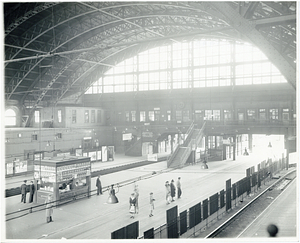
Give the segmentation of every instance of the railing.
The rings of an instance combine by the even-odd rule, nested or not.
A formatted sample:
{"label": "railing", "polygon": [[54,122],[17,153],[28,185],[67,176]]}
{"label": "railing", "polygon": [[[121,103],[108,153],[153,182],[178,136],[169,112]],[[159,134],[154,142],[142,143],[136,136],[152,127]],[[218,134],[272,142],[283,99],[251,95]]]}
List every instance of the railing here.
{"label": "railing", "polygon": [[[189,143],[180,159],[181,162],[185,163],[185,162],[188,158],[191,152],[193,144],[193,140],[191,138],[189,142]],[[206,123],[204,123],[202,127],[198,133],[195,139],[194,138],[194,143],[197,144],[199,143],[203,136],[203,133],[205,126]],[[180,166],[182,166],[181,164]]]}
{"label": "railing", "polygon": [[[287,176],[294,174],[293,178],[296,177],[296,171],[295,169],[289,170],[290,167],[288,160],[284,157],[278,161],[268,163],[267,166],[265,162],[261,162],[259,167],[258,164],[256,173],[254,165],[251,174],[232,184],[230,178],[230,188],[224,189],[197,203],[186,211],[186,217],[181,217],[179,211],[179,216],[173,222],[165,223],[154,229],[152,237],[148,238],[160,239],[164,239],[168,238],[168,227],[173,229],[176,228],[178,233],[176,238],[192,238],[196,237],[201,238],[209,238],[211,233],[206,233],[206,229],[222,218],[233,209],[241,210],[237,208],[243,202],[251,201],[243,207],[248,207],[251,203],[254,200],[265,192],[270,190],[272,188]],[[277,178],[272,176],[280,172],[284,175]],[[145,239],[143,235],[137,239]],[[198,210],[194,207],[199,205]],[[234,218],[234,214],[232,218],[231,216],[228,220]],[[171,226],[177,225],[177,227],[173,227]],[[181,229],[181,222],[183,226]],[[288,169],[289,171],[283,172]],[[254,199],[250,199],[254,196]]]}
{"label": "railing", "polygon": [[131,144],[129,148],[125,150],[124,154],[126,155],[127,153],[133,149],[134,149],[135,146],[139,143],[141,143],[140,139],[139,139],[136,141],[132,144]]}
{"label": "railing", "polygon": [[188,129],[186,133],[187,134],[188,134],[182,146],[182,147],[186,147],[190,142],[191,141],[191,137],[192,137],[195,125],[194,122],[193,122]]}
{"label": "railing", "polygon": [[195,129],[195,125],[196,124],[192,123],[187,131],[187,137],[182,145],[178,146],[175,151],[169,159],[168,162],[168,167],[169,167],[175,158],[178,153],[179,149],[184,148],[185,150],[181,156],[180,157],[180,161],[178,167],[181,167],[185,162],[188,158],[191,152],[193,144],[198,144],[202,138],[203,136],[203,132],[205,128],[206,122],[202,125],[202,126],[197,135],[195,139],[192,139],[194,134]]}
{"label": "railing", "polygon": [[273,127],[285,125],[288,126],[295,126],[296,124],[296,120],[289,120],[285,121],[273,119],[270,119],[266,120],[207,120],[205,121],[209,124],[207,125],[222,126],[243,125],[259,127],[271,126]]}
{"label": "railing", "polygon": [[189,139],[190,139],[194,126],[194,122],[193,122],[188,129],[187,132],[188,135],[183,144],[183,146],[178,145],[175,150],[169,158],[167,162],[167,167],[169,167],[172,162],[177,154],[180,148],[180,147],[184,147],[185,142]]}

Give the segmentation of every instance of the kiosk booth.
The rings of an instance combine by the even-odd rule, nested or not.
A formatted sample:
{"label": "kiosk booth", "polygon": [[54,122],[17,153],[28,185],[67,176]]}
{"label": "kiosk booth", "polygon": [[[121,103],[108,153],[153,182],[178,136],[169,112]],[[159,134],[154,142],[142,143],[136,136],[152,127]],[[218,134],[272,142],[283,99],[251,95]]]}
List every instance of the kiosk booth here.
{"label": "kiosk booth", "polygon": [[44,203],[49,194],[51,194],[55,205],[59,205],[59,204],[79,198],[86,197],[90,197],[91,183],[91,163],[89,157],[83,157],[69,156],[67,157],[56,157],[46,158],[34,161],[34,177],[40,185],[38,186],[39,190],[37,192],[37,203]]}

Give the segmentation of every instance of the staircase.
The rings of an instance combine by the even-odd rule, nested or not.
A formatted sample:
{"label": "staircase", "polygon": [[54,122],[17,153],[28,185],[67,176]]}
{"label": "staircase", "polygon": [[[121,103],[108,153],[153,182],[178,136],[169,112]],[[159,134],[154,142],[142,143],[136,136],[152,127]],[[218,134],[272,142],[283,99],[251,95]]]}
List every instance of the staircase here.
{"label": "staircase", "polygon": [[125,155],[128,156],[142,156],[142,144],[141,139],[139,139],[136,141],[128,147],[125,148]]}
{"label": "staircase", "polygon": [[201,129],[196,129],[195,126],[194,121],[190,126],[187,132],[187,136],[183,144],[178,146],[177,147],[173,153],[169,158],[167,162],[167,167],[170,168],[179,168],[183,167],[190,155],[193,147],[194,146],[196,147],[201,141],[203,137],[204,133],[205,123],[203,125]]}

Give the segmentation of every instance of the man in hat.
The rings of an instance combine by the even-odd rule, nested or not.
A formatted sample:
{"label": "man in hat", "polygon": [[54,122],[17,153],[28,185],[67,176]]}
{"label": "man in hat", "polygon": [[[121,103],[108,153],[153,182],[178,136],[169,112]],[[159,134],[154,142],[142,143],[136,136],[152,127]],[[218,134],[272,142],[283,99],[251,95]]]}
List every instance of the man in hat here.
{"label": "man in hat", "polygon": [[27,180],[24,180],[24,182],[21,186],[21,204],[22,202],[26,203],[26,199],[27,187],[26,182],[27,184]]}
{"label": "man in hat", "polygon": [[98,175],[96,182],[97,191],[97,195],[102,194],[102,187],[100,179],[100,175]]}

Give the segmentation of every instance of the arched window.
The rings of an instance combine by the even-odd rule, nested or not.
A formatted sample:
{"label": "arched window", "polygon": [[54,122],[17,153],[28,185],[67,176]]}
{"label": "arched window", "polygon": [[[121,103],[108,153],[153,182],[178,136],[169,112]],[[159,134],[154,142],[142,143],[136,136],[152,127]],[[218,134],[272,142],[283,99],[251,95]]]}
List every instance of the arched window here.
{"label": "arched window", "polygon": [[8,126],[15,126],[16,124],[16,113],[15,111],[11,109],[7,109],[5,112],[5,125]]}
{"label": "arched window", "polygon": [[175,43],[168,45],[156,47],[139,53],[136,55],[119,63],[114,67],[109,70],[92,85],[86,92],[86,94],[124,92],[174,89],[216,87],[235,85],[250,85],[280,83],[286,83],[287,81],[280,72],[267,58],[261,50],[249,43],[242,43],[219,39],[195,40],[189,42]]}

